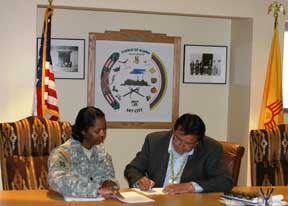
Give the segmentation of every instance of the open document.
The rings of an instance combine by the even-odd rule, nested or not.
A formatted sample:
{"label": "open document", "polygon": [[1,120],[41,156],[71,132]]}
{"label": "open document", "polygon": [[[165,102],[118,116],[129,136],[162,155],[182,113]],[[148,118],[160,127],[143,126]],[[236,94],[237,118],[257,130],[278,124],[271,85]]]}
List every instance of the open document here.
{"label": "open document", "polygon": [[140,203],[148,202],[152,202],[156,201],[152,199],[140,194],[136,192],[132,192],[134,191],[130,192],[121,192],[121,195],[125,198],[118,198],[119,201],[127,203]]}
{"label": "open document", "polygon": [[72,201],[99,201],[106,200],[102,197],[92,198],[88,198],[74,197],[70,197],[64,196],[64,200],[69,202]]}
{"label": "open document", "polygon": [[152,188],[148,190],[141,190],[138,188],[134,188],[132,189],[138,192],[142,193],[146,195],[162,195],[167,194],[163,192],[163,189],[165,188],[161,187],[154,187],[156,188]]}
{"label": "open document", "polygon": [[[131,191],[133,192],[123,192],[119,193],[124,197],[122,198],[118,198],[119,201],[127,203],[139,203],[150,202],[154,202],[154,200],[147,197],[138,193]],[[64,200],[67,201],[99,201],[106,200],[102,197],[94,198],[84,198],[70,197],[64,196]]]}

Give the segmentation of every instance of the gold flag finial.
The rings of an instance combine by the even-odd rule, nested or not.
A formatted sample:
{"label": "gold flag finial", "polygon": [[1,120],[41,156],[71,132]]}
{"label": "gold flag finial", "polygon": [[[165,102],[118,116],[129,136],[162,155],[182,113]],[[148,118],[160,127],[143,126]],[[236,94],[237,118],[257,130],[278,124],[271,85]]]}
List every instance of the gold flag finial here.
{"label": "gold flag finial", "polygon": [[48,0],[49,4],[49,6],[53,6],[52,5],[53,0]]}
{"label": "gold flag finial", "polygon": [[268,9],[268,13],[269,15],[271,11],[274,11],[274,16],[275,20],[274,23],[274,27],[275,29],[278,23],[278,19],[279,13],[283,13],[281,14],[285,15],[285,10],[283,4],[277,4],[279,3],[275,1],[275,2],[269,5]]}

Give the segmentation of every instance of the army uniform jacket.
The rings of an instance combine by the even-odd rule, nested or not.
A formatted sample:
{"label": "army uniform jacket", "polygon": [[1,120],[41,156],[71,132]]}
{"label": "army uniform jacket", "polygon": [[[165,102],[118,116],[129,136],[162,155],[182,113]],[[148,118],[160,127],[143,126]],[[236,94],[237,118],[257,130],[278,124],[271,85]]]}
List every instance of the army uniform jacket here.
{"label": "army uniform jacket", "polygon": [[80,142],[72,138],[52,151],[49,157],[48,162],[48,182],[51,189],[65,196],[72,197],[98,197],[98,190],[102,184],[106,180],[111,180],[116,182],[115,178],[115,174],[112,162],[111,156],[105,152],[104,146],[103,144],[95,145],[91,148],[92,152],[90,159],[85,154]]}

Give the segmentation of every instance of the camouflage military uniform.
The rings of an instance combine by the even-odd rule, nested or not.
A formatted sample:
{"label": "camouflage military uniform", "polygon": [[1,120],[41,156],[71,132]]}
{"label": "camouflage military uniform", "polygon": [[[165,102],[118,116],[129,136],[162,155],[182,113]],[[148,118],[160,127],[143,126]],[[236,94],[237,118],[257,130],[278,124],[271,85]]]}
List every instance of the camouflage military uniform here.
{"label": "camouflage military uniform", "polygon": [[114,170],[111,157],[108,153],[105,152],[104,145],[96,145],[92,147],[92,152],[90,160],[84,152],[80,142],[71,138],[63,144],[57,148],[52,151],[49,157],[48,164],[48,179],[49,185],[52,190],[56,191],[65,196],[74,197],[96,197],[100,196],[97,193],[102,184],[106,180],[111,180],[116,182]]}

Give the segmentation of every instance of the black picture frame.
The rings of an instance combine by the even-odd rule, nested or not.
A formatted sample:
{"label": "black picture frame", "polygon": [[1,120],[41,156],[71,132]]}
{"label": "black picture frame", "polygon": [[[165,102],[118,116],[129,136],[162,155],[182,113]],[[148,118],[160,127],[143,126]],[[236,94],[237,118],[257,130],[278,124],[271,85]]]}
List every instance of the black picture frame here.
{"label": "black picture frame", "polygon": [[[85,79],[85,39],[63,38],[51,38],[51,51],[50,51],[55,79]],[[37,55],[36,64],[38,64],[40,46],[41,44],[41,37],[37,37]]]}
{"label": "black picture frame", "polygon": [[185,44],[184,47],[183,73],[183,83],[192,84],[226,84],[227,68],[227,52],[228,48],[227,46],[205,45],[201,45]]}

